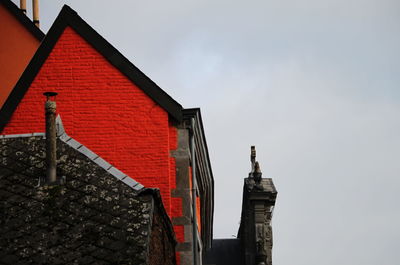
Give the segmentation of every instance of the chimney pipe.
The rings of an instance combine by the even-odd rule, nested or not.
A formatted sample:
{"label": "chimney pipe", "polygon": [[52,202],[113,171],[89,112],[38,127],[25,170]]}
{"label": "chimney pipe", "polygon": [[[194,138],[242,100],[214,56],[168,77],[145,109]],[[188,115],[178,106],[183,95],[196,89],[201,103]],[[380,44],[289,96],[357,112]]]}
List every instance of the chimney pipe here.
{"label": "chimney pipe", "polygon": [[33,23],[39,28],[40,28],[39,17],[39,4],[38,0],[32,0],[33,18]]}
{"label": "chimney pipe", "polygon": [[26,6],[26,0],[20,0],[20,9],[25,15],[27,11]]}
{"label": "chimney pipe", "polygon": [[[56,171],[56,105],[55,98],[58,93],[52,92],[46,92],[42,94],[46,96],[45,108],[46,130],[46,184],[56,184],[57,180]],[[54,100],[51,99],[53,96]]]}

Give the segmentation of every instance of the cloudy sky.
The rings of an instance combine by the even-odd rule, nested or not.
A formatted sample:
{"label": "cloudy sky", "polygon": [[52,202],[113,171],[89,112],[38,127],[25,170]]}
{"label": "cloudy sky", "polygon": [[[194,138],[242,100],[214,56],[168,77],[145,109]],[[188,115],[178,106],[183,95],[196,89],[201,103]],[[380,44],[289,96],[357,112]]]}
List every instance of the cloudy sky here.
{"label": "cloudy sky", "polygon": [[274,238],[274,265],[398,265],[400,260],[399,242],[400,238],[400,89],[400,0],[277,0],[249,1],[201,0],[171,1],[41,0],[41,27],[46,33],[64,3],[68,4],[103,36],[168,93],[185,107],[201,107],[215,180],[215,213],[214,236],[218,238],[236,235],[240,216],[243,179],[249,171],[249,145],[256,145],[259,160],[265,177],[272,177],[279,192],[273,220]]}

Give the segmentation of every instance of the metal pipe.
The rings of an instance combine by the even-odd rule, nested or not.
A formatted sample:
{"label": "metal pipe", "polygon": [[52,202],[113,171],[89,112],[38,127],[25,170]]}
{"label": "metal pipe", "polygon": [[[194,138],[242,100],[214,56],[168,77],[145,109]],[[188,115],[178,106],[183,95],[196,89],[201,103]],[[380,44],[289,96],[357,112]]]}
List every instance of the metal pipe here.
{"label": "metal pipe", "polygon": [[25,15],[27,11],[26,6],[26,0],[20,0],[20,9]]}
{"label": "metal pipe", "polygon": [[56,169],[56,102],[50,99],[58,94],[54,92],[45,92],[44,94],[46,97],[45,108],[46,130],[46,180],[47,184],[54,184],[57,182]]}
{"label": "metal pipe", "polygon": [[193,241],[193,264],[196,265],[198,264],[197,252],[198,248],[197,243],[197,234],[198,236],[197,227],[197,222],[196,191],[197,186],[196,175],[196,162],[195,151],[194,130],[194,118],[192,118],[191,121],[191,126],[192,132],[190,141],[191,141],[191,149],[192,171],[192,201],[193,223],[192,227]]}
{"label": "metal pipe", "polygon": [[40,28],[39,15],[39,4],[38,0],[32,0],[32,8],[33,12],[32,10],[33,16],[33,23],[39,28]]}

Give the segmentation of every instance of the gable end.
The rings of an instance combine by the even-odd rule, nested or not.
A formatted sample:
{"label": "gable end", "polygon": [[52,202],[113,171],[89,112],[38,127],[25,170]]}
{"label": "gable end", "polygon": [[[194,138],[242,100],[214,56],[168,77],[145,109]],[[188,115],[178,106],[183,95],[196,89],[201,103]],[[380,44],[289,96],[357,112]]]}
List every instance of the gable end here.
{"label": "gable end", "polygon": [[147,95],[159,105],[168,112],[171,117],[178,121],[182,121],[182,106],[178,103],[135,66],[115,48],[80,17],[77,13],[65,4],[59,15],[56,19],[45,38],[14,88],[7,99],[0,111],[0,133],[8,122],[19,103],[22,99],[36,76],[63,32],[65,28],[69,26],[73,29],[94,48],[118,70],[122,73],[132,82],[136,85]]}

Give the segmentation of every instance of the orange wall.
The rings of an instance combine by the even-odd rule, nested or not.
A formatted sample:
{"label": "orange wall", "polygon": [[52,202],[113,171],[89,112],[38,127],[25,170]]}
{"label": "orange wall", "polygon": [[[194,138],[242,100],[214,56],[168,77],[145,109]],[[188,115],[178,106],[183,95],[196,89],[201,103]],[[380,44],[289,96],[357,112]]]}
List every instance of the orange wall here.
{"label": "orange wall", "polygon": [[1,107],[16,83],[40,44],[38,40],[1,4],[0,3],[0,19],[1,23],[0,28],[0,107]]}

